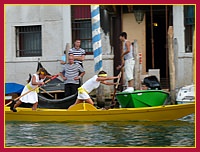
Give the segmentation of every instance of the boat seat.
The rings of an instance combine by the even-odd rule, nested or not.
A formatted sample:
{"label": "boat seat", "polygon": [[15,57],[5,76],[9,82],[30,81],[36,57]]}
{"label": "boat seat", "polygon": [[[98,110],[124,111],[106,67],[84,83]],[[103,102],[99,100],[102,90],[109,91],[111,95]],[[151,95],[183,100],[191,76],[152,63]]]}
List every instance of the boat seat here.
{"label": "boat seat", "polygon": [[81,103],[77,104],[67,109],[70,111],[95,111],[98,109],[92,105],[88,103]]}

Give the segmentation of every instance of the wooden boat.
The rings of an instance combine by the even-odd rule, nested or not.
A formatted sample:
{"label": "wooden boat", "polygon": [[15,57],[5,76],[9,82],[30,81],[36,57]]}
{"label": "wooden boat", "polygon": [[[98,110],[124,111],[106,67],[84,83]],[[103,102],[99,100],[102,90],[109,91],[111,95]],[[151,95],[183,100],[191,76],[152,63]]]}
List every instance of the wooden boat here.
{"label": "wooden boat", "polygon": [[175,105],[169,105],[152,107],[134,108],[126,108],[110,109],[106,110],[102,109],[97,109],[93,106],[89,104],[85,103],[80,103],[82,104],[78,104],[67,110],[63,109],[41,109],[39,107],[36,111],[32,111],[31,108],[23,108],[19,107],[17,108],[18,112],[14,112],[10,111],[9,107],[5,106],[4,111],[5,109],[5,121],[23,121],[46,122],[81,122],[88,122],[99,121],[103,122],[120,121],[159,121],[174,120],[178,119],[195,112],[195,103],[191,103]]}
{"label": "wooden boat", "polygon": [[122,108],[135,108],[148,107],[159,106],[164,104],[168,101],[169,97],[169,93],[161,90],[136,90],[136,91],[132,93],[122,92],[116,94],[116,97]]}

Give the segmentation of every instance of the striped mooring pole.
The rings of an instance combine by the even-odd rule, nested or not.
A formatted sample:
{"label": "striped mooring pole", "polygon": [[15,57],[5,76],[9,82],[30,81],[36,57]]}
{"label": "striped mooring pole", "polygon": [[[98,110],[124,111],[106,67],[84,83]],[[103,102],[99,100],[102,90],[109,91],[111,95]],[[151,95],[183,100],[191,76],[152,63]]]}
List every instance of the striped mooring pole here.
{"label": "striped mooring pole", "polygon": [[101,71],[103,69],[102,64],[102,49],[101,40],[100,23],[100,16],[99,5],[91,5],[91,11],[92,27],[92,38],[93,52],[94,56],[95,68],[94,66],[95,73]]}
{"label": "striped mooring pole", "polygon": [[[101,40],[100,23],[100,16],[99,5],[91,5],[91,11],[92,27],[92,40],[93,50],[95,66],[94,67],[95,73],[97,73],[103,69],[102,64],[102,49]],[[103,102],[105,101],[104,94],[104,86],[102,85],[100,85],[97,90],[96,95],[96,102],[98,103],[99,101]]]}

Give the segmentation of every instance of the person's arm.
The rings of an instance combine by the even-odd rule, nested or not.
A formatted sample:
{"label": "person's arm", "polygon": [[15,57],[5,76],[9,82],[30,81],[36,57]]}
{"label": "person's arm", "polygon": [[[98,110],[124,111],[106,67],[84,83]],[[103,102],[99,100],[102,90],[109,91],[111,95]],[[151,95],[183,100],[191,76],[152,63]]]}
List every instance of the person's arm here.
{"label": "person's arm", "polygon": [[83,61],[85,60],[85,55],[80,55],[82,56],[74,56],[74,60]]}
{"label": "person's arm", "polygon": [[36,77],[33,75],[31,83],[33,84],[31,85],[38,85],[39,86],[44,85],[44,82],[36,82]]}
{"label": "person's arm", "polygon": [[78,76],[73,79],[76,80],[80,79],[84,76],[85,72],[86,71],[83,72]]}
{"label": "person's arm", "polygon": [[118,83],[104,81],[99,82],[106,85],[116,85]]}
{"label": "person's arm", "polygon": [[119,65],[115,68],[118,70],[122,69],[124,66],[124,59],[122,59],[121,64],[122,65]]}
{"label": "person's arm", "polygon": [[79,75],[80,78],[84,76],[85,75],[85,71],[83,72]]}
{"label": "person's arm", "polygon": [[67,63],[62,60],[60,60],[60,64],[64,65],[65,64]]}
{"label": "person's arm", "polygon": [[46,78],[52,79],[50,78],[54,77],[50,75],[46,75]]}
{"label": "person's arm", "polygon": [[124,55],[128,54],[129,53],[131,48],[130,49],[131,45],[130,41],[128,41],[125,43],[127,50],[126,51],[122,53],[121,58],[121,65],[119,65],[115,68],[118,70],[122,69],[124,66]]}
{"label": "person's arm", "polygon": [[97,81],[101,81],[112,80],[117,79],[121,76],[117,75],[119,76],[107,77],[99,77],[98,76]]}
{"label": "person's arm", "polygon": [[75,77],[74,80],[76,80],[80,79],[84,76],[85,72],[84,68],[80,65],[78,63],[79,73],[80,73],[79,76]]}
{"label": "person's arm", "polygon": [[61,72],[60,71],[59,76],[61,76],[63,80],[67,80],[67,79],[63,74],[63,72]]}
{"label": "person's arm", "polygon": [[122,53],[121,58],[122,60],[124,57],[124,55],[128,54],[130,51],[131,44],[130,41],[126,41],[125,45],[126,45],[127,50],[126,51]]}

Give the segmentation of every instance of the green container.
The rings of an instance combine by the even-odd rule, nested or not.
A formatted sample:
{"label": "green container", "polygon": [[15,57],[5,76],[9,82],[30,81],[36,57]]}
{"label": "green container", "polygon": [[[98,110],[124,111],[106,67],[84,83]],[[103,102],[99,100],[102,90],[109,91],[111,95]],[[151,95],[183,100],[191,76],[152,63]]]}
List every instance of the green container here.
{"label": "green container", "polygon": [[168,98],[169,97],[169,93],[165,92],[161,90],[138,90],[132,93],[121,92],[116,94],[116,97],[122,108],[132,108],[149,107],[158,106],[163,105]]}

